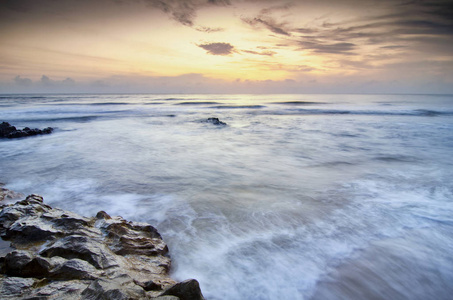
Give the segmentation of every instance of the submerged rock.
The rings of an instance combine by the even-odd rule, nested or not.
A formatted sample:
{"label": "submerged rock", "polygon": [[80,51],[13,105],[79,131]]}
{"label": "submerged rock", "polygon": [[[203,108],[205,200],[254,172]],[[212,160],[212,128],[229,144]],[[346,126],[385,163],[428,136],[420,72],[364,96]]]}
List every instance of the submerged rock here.
{"label": "submerged rock", "polygon": [[222,126],[226,126],[227,124],[227,123],[220,121],[219,118],[211,117],[213,118],[208,118],[205,120],[203,120],[203,122],[208,123],[210,123],[214,125]]}
{"label": "submerged rock", "polygon": [[2,122],[0,125],[0,138],[18,138],[37,135],[48,134],[52,133],[53,129],[53,128],[49,127],[42,129],[31,129],[28,127],[23,128],[22,130],[18,129],[14,126],[11,125],[7,122]]}
{"label": "submerged rock", "polygon": [[[9,252],[0,257],[0,299],[161,299],[200,300],[204,299],[197,281],[193,279],[178,283],[169,277],[171,261],[168,255],[168,248],[155,228],[148,224],[128,221],[120,217],[112,217],[102,211],[92,218],[88,218],[44,204],[41,196],[31,195],[24,200],[11,204],[1,206],[0,217],[0,237],[12,244]],[[0,194],[10,192],[4,188]]]}

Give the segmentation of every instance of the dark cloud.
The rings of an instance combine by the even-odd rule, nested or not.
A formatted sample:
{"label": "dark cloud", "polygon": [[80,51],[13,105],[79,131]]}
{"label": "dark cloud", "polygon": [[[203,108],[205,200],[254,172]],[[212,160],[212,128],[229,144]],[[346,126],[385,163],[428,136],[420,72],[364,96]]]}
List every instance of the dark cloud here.
{"label": "dark cloud", "polygon": [[453,50],[453,17],[443,12],[453,12],[451,2],[444,1],[429,0],[425,1],[414,1],[402,3],[394,2],[385,2],[386,12],[380,15],[372,11],[371,15],[356,17],[339,22],[325,21],[320,25],[310,27],[292,28],[287,24],[286,31],[291,34],[294,45],[301,46],[300,50],[310,50],[315,53],[338,54],[366,54],[363,49],[367,45],[377,47],[383,51],[399,49],[404,49],[411,52],[427,50],[427,48],[431,48],[432,53],[446,53]]}
{"label": "dark cloud", "polygon": [[151,7],[159,9],[168,14],[175,20],[180,23],[186,26],[194,26],[194,20],[198,9],[205,6],[226,6],[231,4],[229,0],[141,0]]}
{"label": "dark cloud", "polygon": [[261,15],[265,15],[275,12],[273,11],[287,10],[294,6],[295,4],[296,3],[286,2],[288,3],[279,4],[269,7],[263,8],[260,12]]}
{"label": "dark cloud", "polygon": [[356,44],[346,42],[332,43],[317,42],[309,41],[301,41],[300,44],[301,45],[303,50],[311,50],[314,52],[318,53],[341,54],[352,55],[351,51],[357,48]]}
{"label": "dark cloud", "polygon": [[209,5],[210,4],[217,5],[222,5],[226,6],[227,5],[231,5],[231,1],[229,0],[208,0]]}
{"label": "dark cloud", "polygon": [[291,34],[283,27],[285,27],[285,23],[280,23],[276,22],[273,18],[267,17],[257,17],[252,19],[248,18],[242,18],[243,22],[254,27],[259,27],[257,26],[262,25],[269,30],[274,33],[281,35],[290,36]]}
{"label": "dark cloud", "polygon": [[214,43],[210,43],[202,44],[197,45],[197,46],[206,50],[208,54],[217,55],[224,55],[222,56],[233,54],[235,51],[234,46],[228,43],[218,42]]}
{"label": "dark cloud", "polygon": [[423,15],[433,17],[437,19],[441,19],[449,21],[453,21],[453,2],[449,0],[427,0],[425,1],[411,1],[400,4],[403,9],[409,9]]}

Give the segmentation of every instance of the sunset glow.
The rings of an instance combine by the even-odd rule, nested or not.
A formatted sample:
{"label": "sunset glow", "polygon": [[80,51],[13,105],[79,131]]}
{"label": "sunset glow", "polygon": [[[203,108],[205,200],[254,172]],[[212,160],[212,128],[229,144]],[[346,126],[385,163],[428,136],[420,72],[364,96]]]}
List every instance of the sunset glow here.
{"label": "sunset glow", "polygon": [[453,40],[452,5],[447,1],[406,2],[402,1],[270,1],[225,0],[157,1],[152,0],[130,1],[19,0],[1,2],[0,88],[2,92],[21,92],[46,91],[46,82],[48,91],[87,91],[114,92],[123,91],[124,87],[135,88],[139,92],[172,92],[171,88],[186,92],[257,92],[265,86],[272,92],[421,92],[444,93],[453,91]]}

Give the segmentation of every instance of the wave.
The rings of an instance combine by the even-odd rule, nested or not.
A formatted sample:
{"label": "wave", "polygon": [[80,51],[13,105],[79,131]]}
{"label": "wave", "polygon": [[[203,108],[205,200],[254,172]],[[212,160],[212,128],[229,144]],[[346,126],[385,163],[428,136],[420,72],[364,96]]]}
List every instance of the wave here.
{"label": "wave", "polygon": [[99,118],[99,116],[80,116],[76,117],[70,117],[52,118],[40,119],[40,121],[53,121],[51,122],[60,121],[70,121],[80,123],[86,123],[94,120]]}
{"label": "wave", "polygon": [[414,157],[402,155],[383,155],[374,158],[375,160],[387,162],[411,162],[409,163],[417,162],[417,159]]}
{"label": "wave", "polygon": [[217,106],[214,106],[210,108],[225,109],[257,109],[264,108],[267,106],[261,105],[221,105]]}
{"label": "wave", "polygon": [[301,101],[287,101],[285,102],[272,102],[272,104],[276,104],[291,105],[311,105],[324,104],[328,104],[324,102],[319,102]]}
{"label": "wave", "polygon": [[325,109],[287,109],[289,110],[271,111],[267,111],[271,114],[282,115],[365,115],[388,116],[427,116],[431,117],[440,116],[453,116],[453,111],[439,111],[420,109],[404,111],[366,110],[347,110]]}
{"label": "wave", "polygon": [[184,102],[176,103],[173,105],[204,105],[219,104],[218,102],[206,101],[204,102]]}
{"label": "wave", "polygon": [[174,98],[173,97],[169,98],[157,99],[158,100],[173,101],[177,101],[190,100],[195,100],[195,99],[179,98]]}
{"label": "wave", "polygon": [[135,103],[119,102],[98,102],[96,103],[92,103],[88,105],[92,105],[97,106],[110,105],[132,105]]}

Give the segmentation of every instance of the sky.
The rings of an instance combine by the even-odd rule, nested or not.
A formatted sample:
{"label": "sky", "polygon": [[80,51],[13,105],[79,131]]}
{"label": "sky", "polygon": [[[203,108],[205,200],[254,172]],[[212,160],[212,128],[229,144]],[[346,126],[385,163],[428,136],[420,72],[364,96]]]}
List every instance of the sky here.
{"label": "sky", "polygon": [[0,93],[280,93],[453,93],[453,0],[404,1],[396,0],[287,0],[21,0],[0,0]]}

